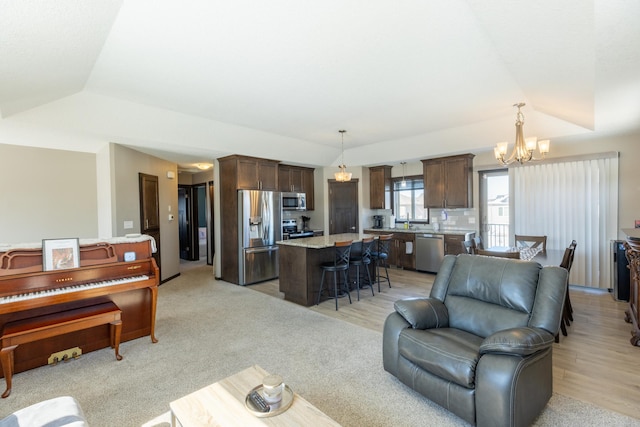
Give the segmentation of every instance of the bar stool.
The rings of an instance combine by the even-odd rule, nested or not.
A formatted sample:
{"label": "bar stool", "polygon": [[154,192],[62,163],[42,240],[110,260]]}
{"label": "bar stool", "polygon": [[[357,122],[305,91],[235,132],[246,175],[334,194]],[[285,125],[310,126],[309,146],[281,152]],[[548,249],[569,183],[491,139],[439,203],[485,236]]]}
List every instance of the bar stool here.
{"label": "bar stool", "polygon": [[[387,235],[379,235],[378,241],[377,250],[372,252],[372,259],[374,260],[378,285],[379,292],[381,292],[380,284],[381,280],[381,277],[389,284],[390,289],[391,287],[387,266],[387,260],[389,256],[390,246],[391,240],[393,236],[391,233]],[[385,276],[381,276],[380,272],[380,266],[384,267]]]}
{"label": "bar stool", "polygon": [[[356,281],[357,299],[360,300],[359,290],[366,287],[370,287],[372,292],[372,296],[374,296],[374,292],[370,273],[369,266],[372,262],[372,249],[375,241],[373,237],[362,239],[362,250],[361,254],[350,258],[350,266],[356,266]],[[364,267],[367,275],[367,284],[361,285],[360,277],[361,275],[360,267]]]}
{"label": "bar stool", "polygon": [[321,285],[318,294],[317,305],[320,303],[320,299],[323,291],[325,274],[327,272],[332,272],[334,280],[334,292],[333,297],[329,294],[329,298],[334,298],[336,306],[336,310],[338,310],[338,300],[339,296],[338,291],[338,280],[337,273],[341,271],[343,278],[343,290],[348,295],[350,304],[352,303],[348,286],[348,273],[352,241],[345,241],[341,242],[335,242],[334,247],[334,260],[329,262],[325,262],[321,264],[322,272]]}

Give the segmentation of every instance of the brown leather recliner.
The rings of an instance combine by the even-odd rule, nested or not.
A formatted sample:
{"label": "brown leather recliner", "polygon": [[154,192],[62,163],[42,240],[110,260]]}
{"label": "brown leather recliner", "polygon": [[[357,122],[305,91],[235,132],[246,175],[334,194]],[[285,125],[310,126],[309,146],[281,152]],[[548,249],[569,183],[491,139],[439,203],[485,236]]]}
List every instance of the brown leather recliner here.
{"label": "brown leather recliner", "polygon": [[559,267],[541,267],[538,263],[465,254],[457,256],[446,256],[436,278],[429,297],[402,300],[395,302],[395,311],[386,318],[383,337],[383,367],[408,386],[470,423],[480,426],[529,426],[544,408],[552,394],[552,344],[559,328],[567,281],[567,271]]}

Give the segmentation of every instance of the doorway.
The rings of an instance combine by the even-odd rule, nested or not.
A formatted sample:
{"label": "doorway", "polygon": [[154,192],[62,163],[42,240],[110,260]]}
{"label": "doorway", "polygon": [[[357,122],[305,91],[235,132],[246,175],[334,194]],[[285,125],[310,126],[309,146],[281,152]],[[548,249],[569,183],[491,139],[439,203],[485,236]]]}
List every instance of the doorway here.
{"label": "doorway", "polygon": [[501,170],[479,171],[480,223],[479,228],[481,237],[485,247],[504,246],[509,246],[510,226],[510,212],[509,179],[508,169],[499,169]]}
{"label": "doorway", "polygon": [[329,198],[329,234],[353,233],[357,233],[359,228],[358,221],[358,180],[354,180],[346,182],[340,182],[333,180],[328,180]]}
{"label": "doorway", "polygon": [[213,182],[194,185],[178,185],[178,216],[180,259],[190,261],[197,261],[205,259],[208,265],[213,265],[213,190]]}
{"label": "doorway", "polygon": [[139,173],[139,192],[141,233],[148,235],[154,238],[157,250],[153,255],[160,270],[161,270],[161,259],[159,203],[159,189],[157,176]]}

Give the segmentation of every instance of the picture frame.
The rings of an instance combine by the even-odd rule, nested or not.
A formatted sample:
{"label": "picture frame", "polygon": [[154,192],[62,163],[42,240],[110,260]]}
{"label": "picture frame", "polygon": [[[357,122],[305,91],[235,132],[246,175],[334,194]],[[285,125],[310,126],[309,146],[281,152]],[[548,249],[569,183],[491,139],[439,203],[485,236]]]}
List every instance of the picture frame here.
{"label": "picture frame", "polygon": [[62,270],[76,268],[80,267],[79,244],[79,238],[66,238],[64,239],[43,239],[42,246],[43,271],[47,271]]}

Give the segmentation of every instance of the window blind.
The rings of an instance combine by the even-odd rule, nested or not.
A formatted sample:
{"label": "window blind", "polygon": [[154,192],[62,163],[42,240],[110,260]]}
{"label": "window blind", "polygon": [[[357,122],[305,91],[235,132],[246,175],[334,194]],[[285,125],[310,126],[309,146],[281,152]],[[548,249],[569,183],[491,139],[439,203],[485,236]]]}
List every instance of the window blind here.
{"label": "window blind", "polygon": [[578,241],[570,278],[570,283],[589,287],[602,288],[610,288],[610,241],[617,238],[618,230],[618,158],[616,152],[614,157],[526,165],[509,169],[512,183],[515,234],[534,235],[547,235],[547,249],[564,249],[574,240]]}

